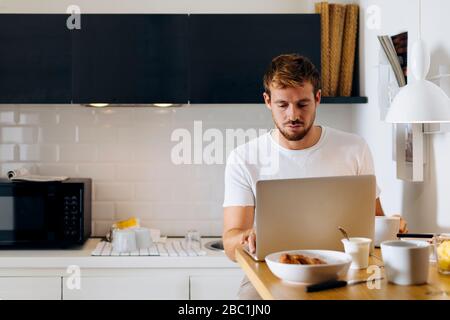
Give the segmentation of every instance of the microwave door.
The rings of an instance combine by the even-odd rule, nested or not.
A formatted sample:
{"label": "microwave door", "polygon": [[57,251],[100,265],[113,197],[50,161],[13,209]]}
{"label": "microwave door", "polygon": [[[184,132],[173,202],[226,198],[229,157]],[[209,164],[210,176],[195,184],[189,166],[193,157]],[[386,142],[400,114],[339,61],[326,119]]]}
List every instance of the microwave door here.
{"label": "microwave door", "polygon": [[55,206],[57,206],[56,195],[43,185],[13,185],[8,189],[2,188],[0,195],[0,245],[24,245],[28,244],[32,245],[49,244],[57,240],[62,236],[58,233],[60,221],[59,217],[53,216],[60,210],[56,210]]}

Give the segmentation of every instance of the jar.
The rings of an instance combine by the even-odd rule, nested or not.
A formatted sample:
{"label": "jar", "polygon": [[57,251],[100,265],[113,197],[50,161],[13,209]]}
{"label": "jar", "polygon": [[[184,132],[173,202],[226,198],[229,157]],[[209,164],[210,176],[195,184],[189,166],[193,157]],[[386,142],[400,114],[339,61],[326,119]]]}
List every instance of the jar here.
{"label": "jar", "polygon": [[436,261],[439,273],[444,274],[450,274],[450,234],[443,234],[434,237],[434,242]]}

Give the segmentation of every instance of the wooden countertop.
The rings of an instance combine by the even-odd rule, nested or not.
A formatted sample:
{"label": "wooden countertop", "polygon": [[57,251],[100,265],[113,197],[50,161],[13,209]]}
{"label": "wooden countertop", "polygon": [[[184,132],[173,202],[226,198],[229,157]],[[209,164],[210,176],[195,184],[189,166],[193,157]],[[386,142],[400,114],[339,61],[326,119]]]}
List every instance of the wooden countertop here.
{"label": "wooden countertop", "polygon": [[[270,270],[265,262],[255,262],[249,255],[244,252],[242,248],[236,249],[236,258],[238,263],[263,299],[268,300],[380,300],[428,300],[432,299],[443,300],[450,300],[450,276],[440,275],[434,263],[430,265],[429,281],[427,285],[413,286],[401,286],[388,283],[387,279],[381,280],[379,289],[371,289],[365,284],[361,284],[311,293],[305,292],[304,285],[288,283],[276,277]],[[351,280],[367,279],[372,275],[365,270],[349,270],[346,279]],[[381,260],[371,257],[369,264],[381,266],[381,274],[384,278],[384,268]],[[376,249],[374,253],[377,257],[381,257],[380,249]]]}

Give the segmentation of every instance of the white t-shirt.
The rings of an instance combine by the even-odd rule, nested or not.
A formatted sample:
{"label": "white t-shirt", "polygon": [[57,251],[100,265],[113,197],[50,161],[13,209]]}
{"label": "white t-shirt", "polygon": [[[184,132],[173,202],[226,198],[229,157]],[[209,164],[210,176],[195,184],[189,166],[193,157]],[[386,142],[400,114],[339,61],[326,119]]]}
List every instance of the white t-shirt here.
{"label": "white t-shirt", "polygon": [[[234,149],[228,157],[225,172],[225,184],[224,207],[235,206],[255,206],[256,182],[261,180],[337,176],[354,175],[374,175],[373,159],[367,143],[359,136],[323,126],[320,140],[312,147],[301,150],[292,150],[282,147],[272,136],[272,131]],[[381,191],[377,185],[377,198]]]}

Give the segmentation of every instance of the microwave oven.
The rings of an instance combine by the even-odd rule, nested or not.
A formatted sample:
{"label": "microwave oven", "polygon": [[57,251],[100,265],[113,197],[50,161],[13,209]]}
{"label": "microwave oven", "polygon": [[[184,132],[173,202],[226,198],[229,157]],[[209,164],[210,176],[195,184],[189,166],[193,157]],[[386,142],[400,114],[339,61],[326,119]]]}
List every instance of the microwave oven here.
{"label": "microwave oven", "polygon": [[92,181],[88,178],[70,178],[64,181],[50,182],[13,181],[6,179],[0,179],[0,248],[66,247],[83,244],[91,234],[91,199]]}

